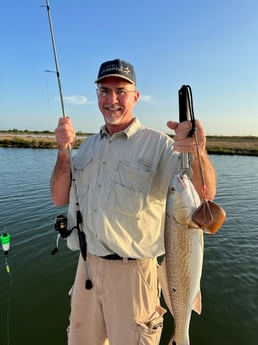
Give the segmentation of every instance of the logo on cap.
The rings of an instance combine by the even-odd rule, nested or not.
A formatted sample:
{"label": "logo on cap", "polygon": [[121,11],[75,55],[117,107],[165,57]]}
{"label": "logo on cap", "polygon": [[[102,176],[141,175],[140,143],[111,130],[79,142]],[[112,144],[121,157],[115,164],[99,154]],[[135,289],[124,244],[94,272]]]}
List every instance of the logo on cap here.
{"label": "logo on cap", "polygon": [[96,83],[100,81],[101,79],[112,76],[121,78],[126,80],[130,82],[131,83],[136,84],[136,79],[134,70],[133,66],[129,63],[125,61],[119,59],[115,59],[117,60],[108,61],[101,64],[96,82]]}

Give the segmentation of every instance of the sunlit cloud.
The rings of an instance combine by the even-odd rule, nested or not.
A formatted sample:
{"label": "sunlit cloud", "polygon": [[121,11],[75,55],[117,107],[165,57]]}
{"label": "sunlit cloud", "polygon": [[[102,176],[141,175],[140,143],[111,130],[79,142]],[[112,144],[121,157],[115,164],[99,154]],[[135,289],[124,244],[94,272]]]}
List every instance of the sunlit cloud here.
{"label": "sunlit cloud", "polygon": [[[69,96],[65,96],[63,97],[64,103],[69,104],[76,105],[84,105],[93,104],[96,102],[94,101],[89,101],[87,97],[83,96],[76,95],[73,95]],[[55,97],[54,100],[55,102],[60,100],[60,98],[59,97]]]}
{"label": "sunlit cloud", "polygon": [[140,95],[140,101],[145,102],[150,102],[152,100],[152,96],[146,95]]}
{"label": "sunlit cloud", "polygon": [[[97,102],[95,101],[90,101],[87,97],[83,96],[76,95],[73,95],[69,96],[65,96],[63,97],[64,101],[64,103],[73,105],[77,106],[78,105],[85,105],[94,104]],[[149,95],[140,95],[140,101],[146,103],[151,102],[153,99],[153,97]],[[58,97],[54,97],[54,102],[56,102],[60,101],[60,98]]]}
{"label": "sunlit cloud", "polygon": [[64,98],[64,102],[68,104],[76,105],[80,105],[91,104],[96,103],[92,101],[89,101],[87,97],[83,96],[79,96],[73,95],[71,96],[65,96]]}

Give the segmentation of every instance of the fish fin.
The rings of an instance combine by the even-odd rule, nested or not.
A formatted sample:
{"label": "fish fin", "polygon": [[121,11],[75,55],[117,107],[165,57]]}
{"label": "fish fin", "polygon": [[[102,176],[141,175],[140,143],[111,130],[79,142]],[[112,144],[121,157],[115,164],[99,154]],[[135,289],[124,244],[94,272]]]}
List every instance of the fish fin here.
{"label": "fish fin", "polygon": [[173,316],[172,306],[171,306],[169,290],[168,285],[167,275],[166,270],[166,265],[165,256],[161,264],[158,268],[158,277],[161,287],[163,296],[166,304],[172,316]]}
{"label": "fish fin", "polygon": [[200,315],[202,310],[202,298],[200,288],[196,295],[194,301],[192,308],[194,311]]}

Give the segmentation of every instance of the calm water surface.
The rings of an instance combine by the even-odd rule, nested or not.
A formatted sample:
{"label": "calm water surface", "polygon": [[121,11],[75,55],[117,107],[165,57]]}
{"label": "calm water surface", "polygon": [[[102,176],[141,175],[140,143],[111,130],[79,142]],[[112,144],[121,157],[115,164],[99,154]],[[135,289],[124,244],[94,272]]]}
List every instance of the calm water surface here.
{"label": "calm water surface", "polygon": [[[56,208],[51,203],[49,189],[49,180],[56,157],[56,150],[49,150],[0,148],[0,232],[7,231],[11,233],[12,241],[8,259],[11,270],[13,282],[10,290],[10,278],[5,270],[5,260],[3,252],[0,253],[0,345],[66,345],[66,329],[69,312],[69,299],[67,295],[73,281],[78,254],[67,250],[64,242],[60,242],[60,250],[54,257],[50,254],[55,245],[56,236],[53,224],[56,215],[65,212],[65,208]],[[190,331],[191,345],[258,345],[258,190],[257,186],[258,174],[258,157],[222,156],[210,156],[217,170],[218,182],[217,203],[224,207],[228,215],[226,222],[217,234],[213,236],[205,235],[205,252],[202,281],[203,311],[201,316],[193,314]],[[161,345],[166,345],[171,331],[171,321],[167,315]],[[8,344],[7,324],[8,297],[11,290],[9,328],[10,336]]]}

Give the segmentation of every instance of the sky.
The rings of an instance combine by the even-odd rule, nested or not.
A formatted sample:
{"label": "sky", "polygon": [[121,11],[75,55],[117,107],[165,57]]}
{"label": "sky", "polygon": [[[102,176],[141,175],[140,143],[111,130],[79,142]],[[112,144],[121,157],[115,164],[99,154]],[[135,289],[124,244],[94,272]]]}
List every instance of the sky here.
{"label": "sky", "polygon": [[[187,84],[192,88],[195,116],[202,121],[207,135],[251,135],[258,136],[258,0],[132,0],[128,1],[108,0],[49,0],[53,25],[66,114],[71,117],[76,131],[96,133],[104,122],[96,100],[96,78],[100,64],[105,61],[120,58],[128,61],[133,64],[136,72],[138,89],[142,95],[134,110],[134,115],[146,126],[170,133],[166,125],[168,120],[178,121],[178,91],[182,85]],[[41,130],[55,130],[58,119],[62,115],[47,13],[45,0],[10,0],[1,2],[0,19],[0,129]]]}

